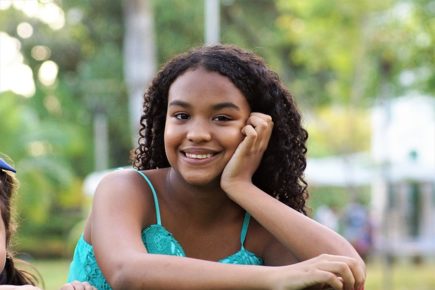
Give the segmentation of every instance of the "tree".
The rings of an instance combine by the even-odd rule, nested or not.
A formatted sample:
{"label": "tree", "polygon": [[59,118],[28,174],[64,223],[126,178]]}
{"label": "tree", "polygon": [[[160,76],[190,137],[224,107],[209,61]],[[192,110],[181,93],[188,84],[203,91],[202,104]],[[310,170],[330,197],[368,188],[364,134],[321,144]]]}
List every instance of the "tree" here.
{"label": "tree", "polygon": [[[0,144],[1,151],[11,157],[16,163],[21,184],[18,201],[18,212],[21,222],[18,247],[33,254],[46,255],[71,254],[65,252],[65,238],[73,225],[82,218],[82,206],[85,201],[82,191],[82,183],[84,176],[93,170],[93,161],[92,114],[96,111],[110,112],[109,127],[109,135],[112,140],[110,166],[123,165],[128,163],[131,141],[128,126],[127,108],[121,105],[127,102],[122,73],[123,64],[121,55],[123,26],[121,21],[122,15],[119,3],[100,1],[67,1],[61,7],[52,2],[32,2],[43,10],[45,5],[55,5],[66,25],[54,29],[42,18],[30,16],[24,13],[23,6],[25,2],[17,1],[8,9],[0,11],[0,30],[19,40],[24,61],[32,70],[35,84],[35,94],[28,98],[9,92],[0,92],[0,107],[3,111]],[[47,62],[58,68],[57,78],[51,83],[45,83],[38,77],[42,66]],[[25,21],[33,28],[33,34],[27,38],[21,38],[16,28]],[[3,122],[3,117],[11,122]]]}
{"label": "tree", "polygon": [[152,79],[156,69],[156,59],[154,33],[154,20],[153,13],[150,1],[146,0],[126,0],[123,2],[124,6],[125,36],[124,37],[124,73],[126,82],[129,89],[129,111],[131,128],[133,140],[133,144],[136,144],[138,138],[137,134],[139,127],[139,122],[142,110],[141,111],[144,90]]}

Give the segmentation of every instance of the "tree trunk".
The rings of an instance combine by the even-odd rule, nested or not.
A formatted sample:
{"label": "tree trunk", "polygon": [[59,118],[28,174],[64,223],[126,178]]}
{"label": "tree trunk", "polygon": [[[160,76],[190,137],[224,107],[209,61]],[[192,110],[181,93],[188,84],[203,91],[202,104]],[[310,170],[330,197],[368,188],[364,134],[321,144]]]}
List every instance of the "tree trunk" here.
{"label": "tree trunk", "polygon": [[124,43],[124,74],[129,96],[130,127],[132,131],[132,138],[134,146],[137,144],[139,122],[142,111],[143,95],[146,88],[154,75],[156,68],[156,54],[154,34],[154,24],[152,7],[150,0],[123,0],[125,26]]}

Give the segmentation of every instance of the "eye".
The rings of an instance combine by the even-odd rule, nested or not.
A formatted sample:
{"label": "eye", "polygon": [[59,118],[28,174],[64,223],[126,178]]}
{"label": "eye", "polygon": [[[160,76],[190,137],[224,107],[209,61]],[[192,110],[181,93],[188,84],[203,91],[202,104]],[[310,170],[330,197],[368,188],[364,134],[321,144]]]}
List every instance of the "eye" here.
{"label": "eye", "polygon": [[190,116],[186,113],[176,113],[173,115],[176,119],[181,120],[185,120],[189,119]]}
{"label": "eye", "polygon": [[230,121],[233,119],[229,117],[230,116],[222,115],[218,115],[214,117],[213,116],[213,121]]}

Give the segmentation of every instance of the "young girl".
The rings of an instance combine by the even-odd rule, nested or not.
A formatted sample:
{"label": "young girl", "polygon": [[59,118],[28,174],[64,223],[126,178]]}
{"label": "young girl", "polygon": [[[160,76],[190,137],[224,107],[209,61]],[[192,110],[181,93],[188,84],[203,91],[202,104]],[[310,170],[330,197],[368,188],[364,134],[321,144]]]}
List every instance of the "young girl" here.
{"label": "young girl", "polygon": [[321,288],[327,286],[337,289],[364,289],[365,265],[351,245],[339,235],[305,216],[306,184],[302,176],[306,165],[305,157],[307,133],[301,126],[301,118],[292,98],[275,73],[268,69],[262,59],[252,53],[233,46],[218,45],[195,49],[176,57],[165,65],[157,75],[145,95],[144,110],[141,120],[140,136],[133,164],[136,170],[121,170],[108,174],[100,183],[95,193],[93,207],[75,251],[68,280],[88,281],[99,289],[301,289],[312,286]]}
{"label": "young girl", "polygon": [[0,289],[16,289],[14,288],[39,289],[33,286],[38,282],[35,276],[22,270],[17,269],[15,265],[16,260],[13,257],[9,250],[9,246],[12,234],[15,230],[15,223],[14,223],[11,211],[11,203],[16,187],[17,182],[11,172],[16,173],[15,169],[2,159],[0,159],[0,211],[1,215],[0,228],[0,285],[10,284],[11,285],[30,285],[25,287],[5,286],[0,286]]}
{"label": "young girl", "polygon": [[[17,181],[12,173],[16,173],[16,170],[4,160],[0,158],[0,212],[1,216],[0,227],[0,290],[41,290],[36,286],[39,282],[35,275],[17,268],[15,265],[16,259],[14,258],[9,250],[10,241],[16,227],[13,218],[11,205],[17,186]],[[89,290],[96,289],[87,283],[83,283],[75,282],[73,283],[66,284],[61,288],[62,290],[77,289]]]}

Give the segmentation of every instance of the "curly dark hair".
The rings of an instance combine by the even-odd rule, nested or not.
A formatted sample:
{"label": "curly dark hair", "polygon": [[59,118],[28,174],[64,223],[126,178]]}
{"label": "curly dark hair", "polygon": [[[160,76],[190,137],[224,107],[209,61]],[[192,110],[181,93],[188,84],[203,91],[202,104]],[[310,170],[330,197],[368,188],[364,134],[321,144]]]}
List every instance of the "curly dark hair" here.
{"label": "curly dark hair", "polygon": [[272,116],[274,127],[268,147],[258,168],[253,177],[254,184],[278,200],[300,212],[306,214],[305,203],[308,196],[307,189],[307,184],[303,178],[303,173],[306,167],[306,148],[305,143],[308,137],[307,131],[301,127],[301,116],[291,95],[281,82],[277,74],[268,68],[263,59],[255,54],[232,45],[215,45],[196,48],[177,56],[165,64],[153,80],[144,97],[143,115],[141,116],[138,146],[134,152],[133,167],[141,170],[170,167],[164,149],[164,131],[167,108],[168,94],[171,84],[181,75],[188,70],[193,70],[200,67],[212,72],[216,72],[230,79],[246,98],[253,112],[260,112]]}
{"label": "curly dark hair", "polygon": [[9,247],[12,237],[16,229],[16,225],[12,210],[12,203],[18,182],[12,175],[5,172],[4,170],[0,169],[0,201],[1,219],[5,226],[6,242],[6,262],[3,271],[0,271],[0,285],[6,284],[15,285],[36,285],[40,282],[36,275],[25,270],[19,269],[16,267],[16,263],[25,264],[29,268],[33,268],[26,262],[15,258]]}

